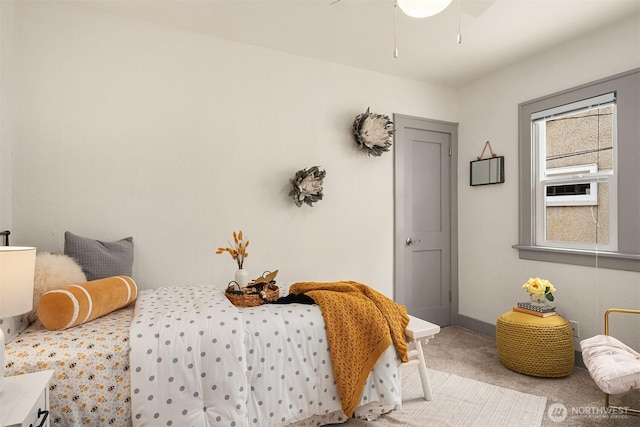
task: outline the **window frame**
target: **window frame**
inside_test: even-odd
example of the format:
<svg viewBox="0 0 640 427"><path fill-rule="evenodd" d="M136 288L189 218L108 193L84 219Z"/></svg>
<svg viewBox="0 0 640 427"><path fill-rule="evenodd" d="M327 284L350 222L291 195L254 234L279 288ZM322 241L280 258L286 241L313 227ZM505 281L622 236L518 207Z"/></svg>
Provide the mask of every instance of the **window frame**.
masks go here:
<svg viewBox="0 0 640 427"><path fill-rule="evenodd" d="M638 120L640 116L640 67L632 70L567 90L519 104L519 243L513 246L518 250L520 259L554 262L640 272L640 185L640 124ZM573 103L611 92L616 93L617 123L617 200L617 251L608 251L596 249L576 249L551 247L536 244L536 215L534 211L536 207L536 154L532 136L532 115L538 112Z"/></svg>

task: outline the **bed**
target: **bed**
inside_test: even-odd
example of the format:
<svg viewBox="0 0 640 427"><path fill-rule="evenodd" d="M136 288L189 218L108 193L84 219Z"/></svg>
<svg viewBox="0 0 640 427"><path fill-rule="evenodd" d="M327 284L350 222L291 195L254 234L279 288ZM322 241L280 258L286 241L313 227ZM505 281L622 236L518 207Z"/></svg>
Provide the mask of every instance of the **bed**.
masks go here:
<svg viewBox="0 0 640 427"><path fill-rule="evenodd" d="M228 301L222 289L202 285L141 290L136 303L81 325L61 331L48 331L37 321L6 345L7 376L54 368L55 374L50 387L51 426L107 425L122 426L216 426L303 426L341 423L349 419L342 408L330 357L325 323L319 306L294 303L285 305L267 304L256 307L237 308ZM359 418L374 419L381 414L401 407L397 352L392 344L384 352L371 371L353 416Z"/></svg>
<svg viewBox="0 0 640 427"><path fill-rule="evenodd" d="M50 385L50 425L55 426L110 425L117 426L131 426L129 358L130 349L129 338L129 330L135 307L131 305L84 324L69 329L58 331L49 331L37 320L6 345L6 376L16 375L54 368L55 373Z"/></svg>

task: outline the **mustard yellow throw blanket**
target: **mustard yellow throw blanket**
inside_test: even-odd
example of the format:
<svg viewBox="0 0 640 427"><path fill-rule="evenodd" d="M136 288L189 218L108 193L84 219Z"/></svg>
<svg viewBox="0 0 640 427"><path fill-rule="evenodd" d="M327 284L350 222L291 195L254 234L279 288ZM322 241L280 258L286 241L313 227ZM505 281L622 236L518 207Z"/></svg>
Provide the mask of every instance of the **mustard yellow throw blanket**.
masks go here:
<svg viewBox="0 0 640 427"><path fill-rule="evenodd" d="M291 285L289 292L293 294L305 294L312 298L320 308L326 325L332 365L336 382L341 399L343 412L350 418L358 404L368 377L379 356L393 343L401 360L406 363L408 349L404 332L409 320L405 307L400 305L366 285L350 281L323 283L301 282Z"/></svg>

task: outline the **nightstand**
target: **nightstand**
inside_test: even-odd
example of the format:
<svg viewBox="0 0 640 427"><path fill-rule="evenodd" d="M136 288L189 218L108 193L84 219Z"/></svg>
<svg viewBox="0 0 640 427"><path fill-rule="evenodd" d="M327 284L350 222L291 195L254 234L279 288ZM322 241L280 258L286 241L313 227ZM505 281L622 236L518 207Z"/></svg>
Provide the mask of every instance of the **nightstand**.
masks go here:
<svg viewBox="0 0 640 427"><path fill-rule="evenodd" d="M3 427L49 427L49 382L53 375L54 370L46 370L33 373L8 377L4 378L4 388L0 394L0 425Z"/></svg>

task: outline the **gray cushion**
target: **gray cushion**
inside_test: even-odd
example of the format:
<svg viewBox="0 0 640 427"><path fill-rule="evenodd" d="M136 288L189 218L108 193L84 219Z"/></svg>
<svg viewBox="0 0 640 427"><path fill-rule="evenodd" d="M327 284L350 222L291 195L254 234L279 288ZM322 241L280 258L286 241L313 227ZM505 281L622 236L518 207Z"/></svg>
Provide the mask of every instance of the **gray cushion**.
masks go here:
<svg viewBox="0 0 640 427"><path fill-rule="evenodd" d="M89 281L114 276L121 275L132 276L133 254L133 240L131 236L114 242L105 242L75 235L67 231L65 235L64 254L73 258L78 262Z"/></svg>

